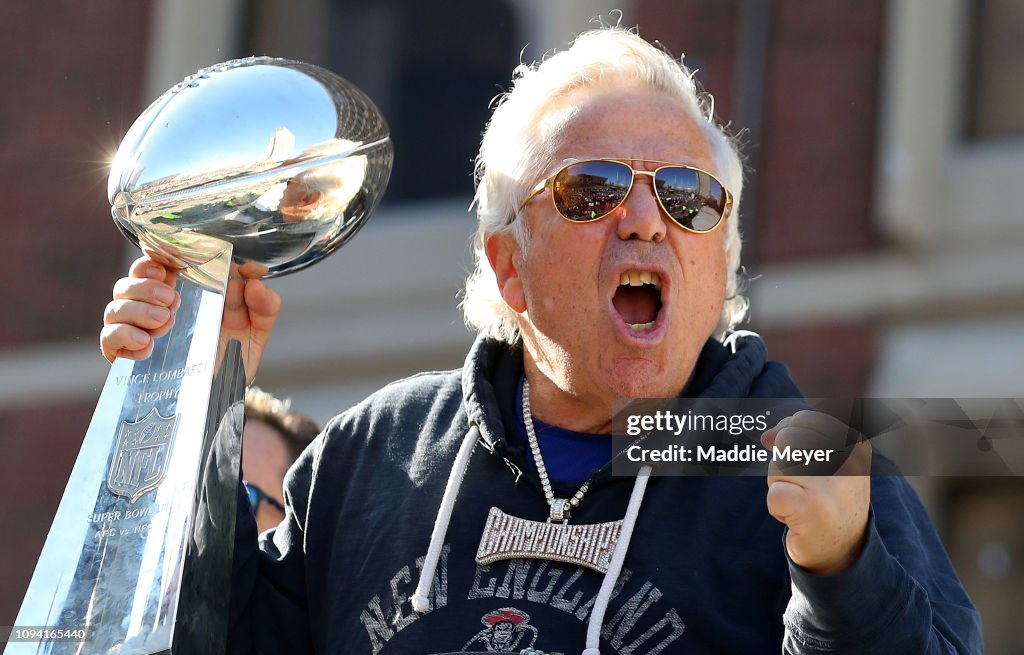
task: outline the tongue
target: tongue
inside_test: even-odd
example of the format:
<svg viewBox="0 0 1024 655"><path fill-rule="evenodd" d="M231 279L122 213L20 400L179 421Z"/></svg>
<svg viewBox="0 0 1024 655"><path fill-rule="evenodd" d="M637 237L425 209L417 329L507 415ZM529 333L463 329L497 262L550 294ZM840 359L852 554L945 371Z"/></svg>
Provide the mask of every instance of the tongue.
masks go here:
<svg viewBox="0 0 1024 655"><path fill-rule="evenodd" d="M644 285L642 286L620 286L613 297L613 305L626 323L633 324L643 324L656 320L660 302L657 291L653 286Z"/></svg>

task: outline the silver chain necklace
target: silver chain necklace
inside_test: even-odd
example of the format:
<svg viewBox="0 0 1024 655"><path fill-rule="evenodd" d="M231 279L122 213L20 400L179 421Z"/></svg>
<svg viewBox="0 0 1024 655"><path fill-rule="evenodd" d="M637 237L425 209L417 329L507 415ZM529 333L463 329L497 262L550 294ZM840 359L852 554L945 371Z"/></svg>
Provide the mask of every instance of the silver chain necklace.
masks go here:
<svg viewBox="0 0 1024 655"><path fill-rule="evenodd" d="M561 523L566 522L572 510L577 508L589 488L590 480L585 481L572 497L568 499L555 497L540 449L531 412L530 401L530 384L524 377L522 395L522 414L529 444L546 499L550 509L549 522L554 523Z"/></svg>
<svg viewBox="0 0 1024 655"><path fill-rule="evenodd" d="M550 512L547 522L534 521L507 514L495 506L490 509L476 557L476 563L485 566L497 561L518 558L534 558L558 561L587 567L605 574L623 526L623 520L597 524L582 524L570 525L567 520L571 510L577 508L588 489L590 481L585 482L570 499L555 498L540 450L530 410L529 383L524 378L522 411L528 439Z"/></svg>

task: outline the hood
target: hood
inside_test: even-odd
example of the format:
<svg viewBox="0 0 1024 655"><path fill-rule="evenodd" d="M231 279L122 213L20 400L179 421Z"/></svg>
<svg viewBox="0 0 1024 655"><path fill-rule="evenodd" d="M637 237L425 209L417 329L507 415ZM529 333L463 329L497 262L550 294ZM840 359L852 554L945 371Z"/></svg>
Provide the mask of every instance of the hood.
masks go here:
<svg viewBox="0 0 1024 655"><path fill-rule="evenodd" d="M477 338L466 359L462 374L463 399L470 422L478 426L483 443L496 455L518 454L523 448L515 432L515 389L523 369L521 347L481 336ZM711 398L798 398L802 396L792 379L789 370L781 363L769 360L764 340L754 332L739 331L729 334L722 343L711 337L705 345L695 366L693 379L681 395Z"/></svg>

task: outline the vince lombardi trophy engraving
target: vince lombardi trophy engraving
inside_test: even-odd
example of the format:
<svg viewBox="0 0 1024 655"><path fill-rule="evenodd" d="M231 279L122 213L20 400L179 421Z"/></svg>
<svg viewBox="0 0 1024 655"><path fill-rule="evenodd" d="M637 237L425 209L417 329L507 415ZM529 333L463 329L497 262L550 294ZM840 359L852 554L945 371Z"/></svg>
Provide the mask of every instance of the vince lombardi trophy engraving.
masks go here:
<svg viewBox="0 0 1024 655"><path fill-rule="evenodd" d="M16 625L53 628L50 638L9 642L5 654L37 653L204 654L224 652L239 467L245 343L221 338L221 321L230 276L274 277L312 265L350 240L378 204L391 173L392 149L387 124L374 104L352 84L326 70L302 62L262 57L227 62L200 71L164 93L138 118L125 137L113 162L108 189L114 221L125 236L154 258L177 267L181 302L169 333L156 340L153 355L145 361L115 360L17 618Z"/></svg>

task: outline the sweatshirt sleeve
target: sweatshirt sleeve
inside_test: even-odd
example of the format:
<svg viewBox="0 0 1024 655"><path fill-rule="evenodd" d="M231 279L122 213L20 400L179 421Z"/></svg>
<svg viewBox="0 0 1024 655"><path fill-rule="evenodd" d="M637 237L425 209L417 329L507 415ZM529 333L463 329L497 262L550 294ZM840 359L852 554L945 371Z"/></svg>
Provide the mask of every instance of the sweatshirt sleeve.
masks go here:
<svg viewBox="0 0 1024 655"><path fill-rule="evenodd" d="M872 479L872 507L864 550L851 568L841 574L825 576L811 574L789 560L793 594L784 615L785 633L783 652L795 655L826 653L856 653L860 655L903 653L928 654L981 654L983 650L979 615L963 589L919 499L905 479L899 476L879 476Z"/></svg>
<svg viewBox="0 0 1024 655"><path fill-rule="evenodd" d="M240 484L233 561L228 643L227 652L233 655L289 653L299 655L313 652L307 601L304 548L305 523L316 449L311 446L294 464L285 479L284 495L287 515L279 526L257 537L257 526L243 489Z"/></svg>

